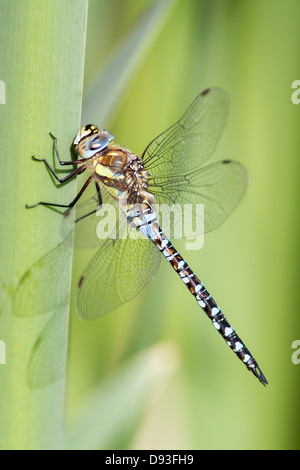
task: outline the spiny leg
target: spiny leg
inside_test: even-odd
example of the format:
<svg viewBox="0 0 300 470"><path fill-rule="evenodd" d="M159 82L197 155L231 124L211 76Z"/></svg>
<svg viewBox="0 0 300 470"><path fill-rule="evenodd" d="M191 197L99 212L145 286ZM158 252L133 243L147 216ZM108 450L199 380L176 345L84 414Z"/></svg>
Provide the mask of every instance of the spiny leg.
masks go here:
<svg viewBox="0 0 300 470"><path fill-rule="evenodd" d="M54 147L57 158L58 161L60 165L71 165L78 164L82 163L83 160L71 161L65 161L61 160L60 156L59 155L57 144L57 138L50 132L49 134L54 141Z"/></svg>
<svg viewBox="0 0 300 470"><path fill-rule="evenodd" d="M77 168L65 177L63 178L59 178L52 167L51 166L46 159L39 159L34 156L32 156L33 160L36 161L40 162L44 162L51 173L55 178L58 182L63 183L67 181L76 175L81 174L87 167L87 165L85 164L80 167ZM78 162L73 162L73 164L83 163L81 162L83 161L76 161Z"/></svg>
<svg viewBox="0 0 300 470"><path fill-rule="evenodd" d="M100 187L97 181L95 181L96 190L97 190L98 205L97 209L95 209L92 211L76 219L75 222L76 223L81 220L95 213L96 213L100 206L102 206L102 199ZM64 215L68 216L69 214L68 210L67 213Z"/></svg>
<svg viewBox="0 0 300 470"><path fill-rule="evenodd" d="M99 206L102 206L102 197L100 187L98 182L96 181L95 180L95 184L97 192L98 202Z"/></svg>
<svg viewBox="0 0 300 470"><path fill-rule="evenodd" d="M71 203L67 204L62 204L52 203L41 201L33 205L27 205L26 203L26 208L33 208L38 206L39 205L44 205L54 207L70 208L74 206L79 199L87 188L90 183L93 179L93 175L90 175L88 179L86 181L84 185ZM73 173L77 174L74 172L73 172ZM71 175L74 176L74 175L75 174Z"/></svg>
<svg viewBox="0 0 300 470"><path fill-rule="evenodd" d="M76 174L82 173L80 172L76 173L76 170L68 175L64 178L59 178L55 172L55 170L54 170L46 159L41 159L37 158L34 156L32 156L32 160L40 162L44 162L51 173L55 178L58 182L62 183L73 177ZM53 136L53 135L50 131L50 135L54 140L54 146L57 159L60 165L74 165L83 163L83 160L69 161L62 161L59 155L58 149L57 146L57 138ZM84 166L85 170L86 166Z"/></svg>

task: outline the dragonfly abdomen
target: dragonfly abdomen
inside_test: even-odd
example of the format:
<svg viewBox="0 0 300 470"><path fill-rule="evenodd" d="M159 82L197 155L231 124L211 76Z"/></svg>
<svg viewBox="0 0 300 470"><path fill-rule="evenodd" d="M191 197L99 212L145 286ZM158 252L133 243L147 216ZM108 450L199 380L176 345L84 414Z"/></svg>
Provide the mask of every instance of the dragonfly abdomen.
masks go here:
<svg viewBox="0 0 300 470"><path fill-rule="evenodd" d="M194 297L199 305L210 319L214 326L224 339L229 346L252 373L265 385L268 383L256 361L228 321L217 304L187 263L176 250L172 243L166 237L160 229L151 238L163 255L172 266Z"/></svg>

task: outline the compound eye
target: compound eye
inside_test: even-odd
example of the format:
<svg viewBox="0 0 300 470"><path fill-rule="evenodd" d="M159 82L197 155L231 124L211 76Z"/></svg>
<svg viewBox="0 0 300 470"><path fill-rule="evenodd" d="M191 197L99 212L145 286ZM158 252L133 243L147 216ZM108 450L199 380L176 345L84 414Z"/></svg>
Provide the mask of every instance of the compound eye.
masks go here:
<svg viewBox="0 0 300 470"><path fill-rule="evenodd" d="M98 152L101 150L102 150L108 145L109 141L107 137L103 134L102 133L97 136L93 138L92 138L88 141L87 148L91 151Z"/></svg>
<svg viewBox="0 0 300 470"><path fill-rule="evenodd" d="M92 125L88 125L83 128L78 134L74 140L74 148L75 152L85 159L90 158L105 149L113 138L112 134L105 130L100 130Z"/></svg>

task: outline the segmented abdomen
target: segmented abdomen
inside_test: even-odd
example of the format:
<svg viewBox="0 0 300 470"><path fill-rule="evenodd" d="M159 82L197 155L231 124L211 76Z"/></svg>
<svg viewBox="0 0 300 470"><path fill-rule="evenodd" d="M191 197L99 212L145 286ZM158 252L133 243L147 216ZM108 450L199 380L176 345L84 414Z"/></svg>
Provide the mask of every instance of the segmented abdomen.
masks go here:
<svg viewBox="0 0 300 470"><path fill-rule="evenodd" d="M176 250L170 241L160 229L153 206L145 200L134 214L135 215L128 216L128 220L141 232L155 244L163 255L169 262L192 294L201 308L211 320L214 325L229 346L246 366L259 380L264 386L268 383L256 361L228 321L217 304L187 263Z"/></svg>
<svg viewBox="0 0 300 470"><path fill-rule="evenodd" d="M181 279L195 298L198 304L211 320L213 324L229 346L243 362L250 371L265 385L268 383L256 361L228 321L217 304L201 282L185 261L177 251L161 230L153 232L151 239L156 245L164 256L170 263Z"/></svg>

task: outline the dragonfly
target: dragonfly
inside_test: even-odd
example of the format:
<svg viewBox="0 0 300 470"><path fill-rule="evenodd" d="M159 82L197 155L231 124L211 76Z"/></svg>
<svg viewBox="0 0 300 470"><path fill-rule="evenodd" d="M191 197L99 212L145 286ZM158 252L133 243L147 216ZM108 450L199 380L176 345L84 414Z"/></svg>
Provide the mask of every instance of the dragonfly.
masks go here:
<svg viewBox="0 0 300 470"><path fill-rule="evenodd" d="M186 204L192 204L193 211L198 204L204 204L205 215L202 229L207 232L221 225L242 199L247 185L248 173L241 164L232 160L223 160L203 166L213 153L223 131L228 115L229 98L226 92L219 88L209 88L200 93L177 122L150 142L140 157L129 150L114 143L112 134L91 124L83 126L73 141L73 148L78 160L65 161L60 158L56 138L51 134L58 163L63 166L77 166L66 176L60 179L46 159L32 158L44 163L58 183L63 183L86 171L90 174L76 196L69 204L53 203L42 201L26 207L31 208L41 205L67 208L66 215L70 213L91 183L95 184L96 193L84 207L86 212L76 218L76 225L83 227L82 242L88 241L90 230L85 228L85 221L96 219L92 216L103 207L105 201L115 204L123 215L127 226L138 236L132 237L117 236L99 240L99 248L80 278L76 294L76 305L79 316L84 319L92 319L108 313L133 297L152 279L159 266L161 255L167 260L198 304L235 354L263 385L268 385L267 380L254 357L228 321L218 305L192 269L176 249L161 227L157 209L162 204L174 205L180 209Z"/></svg>

